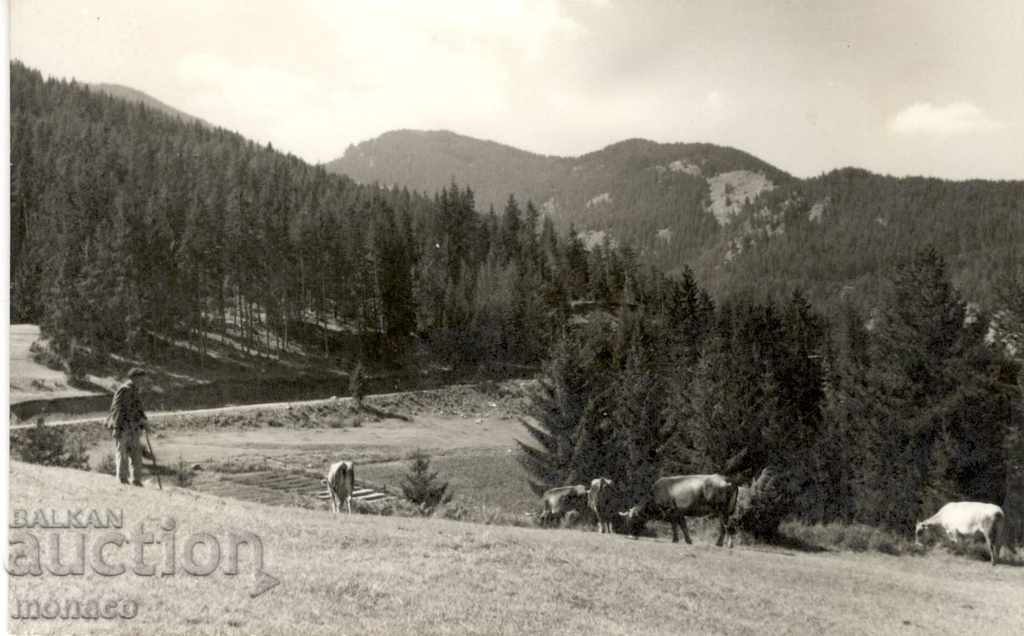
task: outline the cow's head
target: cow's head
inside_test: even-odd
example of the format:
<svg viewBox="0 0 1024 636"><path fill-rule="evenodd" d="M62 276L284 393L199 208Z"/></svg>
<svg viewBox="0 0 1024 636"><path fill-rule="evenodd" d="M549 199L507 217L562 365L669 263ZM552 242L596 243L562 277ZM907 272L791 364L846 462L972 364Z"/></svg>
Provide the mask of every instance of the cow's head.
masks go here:
<svg viewBox="0 0 1024 636"><path fill-rule="evenodd" d="M645 508L642 504L630 508L624 512L619 512L619 516L622 517L625 525L626 531L635 538L639 536L644 531L647 519Z"/></svg>
<svg viewBox="0 0 1024 636"><path fill-rule="evenodd" d="M924 540L927 539L929 527L923 522L917 522L915 529L915 543L919 546L924 546Z"/></svg>

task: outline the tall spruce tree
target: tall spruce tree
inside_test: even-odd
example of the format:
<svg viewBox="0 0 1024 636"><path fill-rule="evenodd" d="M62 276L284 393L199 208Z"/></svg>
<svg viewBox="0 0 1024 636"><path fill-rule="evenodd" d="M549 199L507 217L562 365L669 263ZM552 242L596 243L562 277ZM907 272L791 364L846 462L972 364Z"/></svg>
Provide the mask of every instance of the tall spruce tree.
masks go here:
<svg viewBox="0 0 1024 636"><path fill-rule="evenodd" d="M871 520L899 528L909 528L914 520L930 514L947 501L965 499L1002 502L1005 485L1005 457L1002 444L1011 398L1000 389L1009 371L1000 356L983 341L986 325L982 316L969 316L964 302L950 280L945 263L934 248L928 247L895 270L875 333L876 362L871 381L879 412L874 424L880 452L887 460L888 472L875 475L871 486L886 497L879 500Z"/></svg>

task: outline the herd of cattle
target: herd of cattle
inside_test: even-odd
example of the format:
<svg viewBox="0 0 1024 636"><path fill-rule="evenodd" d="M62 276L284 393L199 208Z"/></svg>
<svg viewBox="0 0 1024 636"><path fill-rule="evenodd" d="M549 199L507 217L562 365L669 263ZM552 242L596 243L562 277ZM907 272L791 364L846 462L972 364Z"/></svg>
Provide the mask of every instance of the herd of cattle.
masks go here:
<svg viewBox="0 0 1024 636"><path fill-rule="evenodd" d="M722 475L706 474L662 477L655 482L649 495L638 504L620 511L621 497L613 481L605 478L594 479L589 486L577 485L554 488L545 492L541 499L542 509L538 519L541 526L570 525L580 518L589 515L596 521L599 532L612 532L618 528L637 538L642 533L649 520L667 521L671 526L673 542L678 542L680 527L687 544L692 543L686 521L687 517L715 516L719 519L720 531L716 545L721 546L727 534L732 548L735 531L734 516L739 488Z"/></svg>
<svg viewBox="0 0 1024 636"><path fill-rule="evenodd" d="M587 516L592 517L600 534L624 531L635 538L641 535L648 521L659 520L671 524L672 542L678 542L680 527L687 545L691 543L686 517L718 517L720 531L715 545L722 546L727 535L732 549L736 530L738 486L721 474L664 476L654 482L651 492L636 505L620 511L621 494L613 481L606 478L596 478L587 486L582 484L552 488L542 495L538 521L541 526L570 525ZM915 540L920 545L936 535L958 542L983 535L994 567L1004 540L1006 522L1003 510L998 505L976 502L952 502L945 505L934 515L916 525ZM354 486L354 464L348 461L340 461L330 465L324 484L330 493L332 512L340 512L343 502L349 514Z"/></svg>

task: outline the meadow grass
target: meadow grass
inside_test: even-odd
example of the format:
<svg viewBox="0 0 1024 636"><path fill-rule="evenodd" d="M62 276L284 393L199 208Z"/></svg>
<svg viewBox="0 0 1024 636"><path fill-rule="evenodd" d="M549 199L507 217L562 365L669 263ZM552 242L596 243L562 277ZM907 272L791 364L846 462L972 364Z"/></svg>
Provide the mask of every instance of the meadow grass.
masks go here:
<svg viewBox="0 0 1024 636"><path fill-rule="evenodd" d="M530 489L527 482L528 476L516 459L516 453L503 449L469 449L430 455L431 471L438 471L438 478L449 483L449 490L456 501L468 508L489 508L502 511L507 514L524 516L538 508L537 498ZM398 492L403 478L410 468L407 458L403 460L359 465L358 478L385 485Z"/></svg>
<svg viewBox="0 0 1024 636"><path fill-rule="evenodd" d="M120 576L11 576L9 601L37 598L130 598L139 605L136 618L99 621L13 620L8 628L14 633L295 634L531 634L830 633L853 634L898 632L1015 634L1024 629L1024 568L1002 568L942 555L927 559L907 559L869 553L790 553L738 547L732 551L696 541L692 546L598 534L455 523L444 519L345 515L227 500L165 485L165 491L121 487L109 476L12 462L10 507L15 510L86 508L124 510L126 531L143 521L152 529L162 518L176 519L176 555L188 537L202 531L219 538L244 529L260 535L265 569L282 584L253 599L252 558L243 550L239 575L224 574L223 566L210 576L140 576L130 573ZM133 548L110 546L105 551L109 562L127 559ZM146 545L147 562L158 563L167 546Z"/></svg>
<svg viewBox="0 0 1024 636"><path fill-rule="evenodd" d="M852 552L876 552L897 556L924 556L936 551L984 562L991 561L988 550L981 538L959 544L953 544L941 542L923 546L915 543L913 537L904 536L891 531L862 524L850 524L836 523L811 525L795 521L786 521L780 527L780 536L783 541L793 540L808 546ZM1000 564L1013 566L1024 566L1024 556L1016 548L1004 546L1000 553Z"/></svg>

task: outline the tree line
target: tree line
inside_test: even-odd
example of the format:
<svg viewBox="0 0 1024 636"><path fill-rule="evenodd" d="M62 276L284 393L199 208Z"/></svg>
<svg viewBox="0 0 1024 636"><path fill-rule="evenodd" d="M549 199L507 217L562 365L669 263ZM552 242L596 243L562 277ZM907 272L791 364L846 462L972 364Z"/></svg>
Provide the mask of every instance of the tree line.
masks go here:
<svg viewBox="0 0 1024 636"><path fill-rule="evenodd" d="M848 303L840 320L830 322L797 291L785 304L737 297L715 304L686 271L680 294L665 305L648 305L637 311L625 310L618 320L594 321L566 335L555 344L545 367L530 444L521 444L520 455L535 491L604 476L623 484L626 502L638 503L658 476L728 471L745 480L766 466L780 476L771 520L754 520L754 530L770 533L781 518L790 514L808 522L857 522L904 531L949 500L1004 501L1008 474L1024 466L1024 450L1019 442L1024 428L1018 367L1001 346L985 340L991 316L970 311L952 282L945 262L933 248L926 248L888 272L881 308L869 316ZM1024 295L1024 279L1013 291Z"/></svg>
<svg viewBox="0 0 1024 636"><path fill-rule="evenodd" d="M458 363L537 363L569 318L574 301L633 302L667 283L659 273L639 266L632 251L606 245L587 251L575 232L562 233L528 201L524 204L510 196L502 210L478 213L473 190L452 183L431 196L393 187L361 184L199 121L187 122L73 82L45 78L16 61L11 66L11 321L40 323L58 353L78 367L84 354L132 353L149 357L167 340L182 343L203 357L212 341L227 335L242 342L253 355L270 355L298 344L328 360L343 354L332 333L355 334L363 356L395 360L417 336L446 360Z"/></svg>

